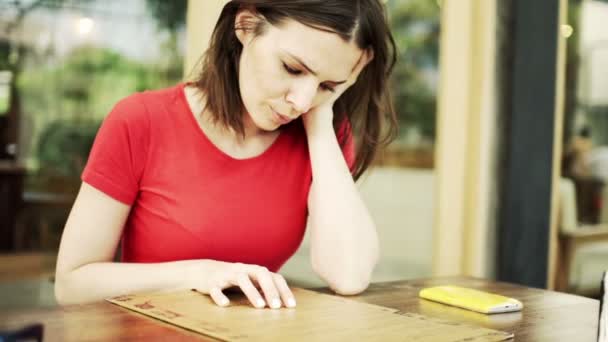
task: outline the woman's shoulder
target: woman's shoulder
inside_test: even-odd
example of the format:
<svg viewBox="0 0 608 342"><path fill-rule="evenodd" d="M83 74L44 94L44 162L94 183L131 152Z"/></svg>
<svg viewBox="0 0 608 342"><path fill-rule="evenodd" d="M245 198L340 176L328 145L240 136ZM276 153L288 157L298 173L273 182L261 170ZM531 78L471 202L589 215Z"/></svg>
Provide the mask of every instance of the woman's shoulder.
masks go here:
<svg viewBox="0 0 608 342"><path fill-rule="evenodd" d="M147 120L159 109L168 107L177 100L184 85L179 84L174 86L166 88L136 92L121 99L115 104L109 116L129 122Z"/></svg>
<svg viewBox="0 0 608 342"><path fill-rule="evenodd" d="M135 92L123 98L117 102L116 106L121 107L128 107L134 109L140 109L143 107L148 107L163 104L170 103L176 100L180 96L180 92L183 91L183 84L179 84L174 86L160 89L146 90Z"/></svg>
<svg viewBox="0 0 608 342"><path fill-rule="evenodd" d="M172 103L180 99L183 95L184 83L180 83L173 86L164 88L151 90L147 90L134 94L134 96L138 96L144 104L149 104L153 105L158 104L165 104Z"/></svg>

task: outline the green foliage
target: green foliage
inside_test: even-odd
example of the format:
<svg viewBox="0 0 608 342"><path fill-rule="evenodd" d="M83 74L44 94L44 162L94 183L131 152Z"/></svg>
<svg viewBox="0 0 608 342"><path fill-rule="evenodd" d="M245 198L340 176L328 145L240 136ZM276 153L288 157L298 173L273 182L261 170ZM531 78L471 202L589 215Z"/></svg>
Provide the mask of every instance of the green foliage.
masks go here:
<svg viewBox="0 0 608 342"><path fill-rule="evenodd" d="M185 24L185 15L187 7L187 0L173 0L169 1L165 0L146 0L149 12L153 15L156 20L158 27L162 29L166 29L174 32L182 28Z"/></svg>
<svg viewBox="0 0 608 342"><path fill-rule="evenodd" d="M46 126L40 136L38 143L38 159L41 166L41 173L69 178L78 178L83 169L94 140L94 138L99 126L99 122L92 121L77 123L72 121L60 120L56 120Z"/></svg>
<svg viewBox="0 0 608 342"><path fill-rule="evenodd" d="M39 189L66 190L78 182L98 127L111 108L122 98L136 92L167 87L181 81L183 58L178 47L178 33L184 28L187 0L144 0L159 29L168 31L169 35L158 43L166 53L157 61L147 64L129 59L114 51L96 46L82 46L72 51L66 56L58 57L45 52L39 55L34 51L22 47L19 51L18 65L8 65L13 69L18 69L19 77L15 77L18 95L21 100L20 117L21 133L25 136L20 147L30 171L27 185ZM24 17L37 8L49 10L63 10L65 0L19 0L11 3L17 13L8 26L16 28L20 26ZM6 68L9 58L10 47L0 41L0 69ZM70 0L68 5L81 5L92 0Z"/></svg>
<svg viewBox="0 0 608 342"><path fill-rule="evenodd" d="M187 5L187 0L174 0L170 1L162 0L146 0L147 8L148 12L154 17L159 31L167 31L169 34L165 41L161 42L161 47L166 53L163 59L162 63L165 75L168 79L177 79L182 77L183 72L182 67L183 58L178 48L178 32L184 28L186 19Z"/></svg>
<svg viewBox="0 0 608 342"><path fill-rule="evenodd" d="M5 40L6 41L0 41L0 70L7 70L12 67L10 63L9 62L9 56L11 47L10 46L9 41Z"/></svg>
<svg viewBox="0 0 608 342"><path fill-rule="evenodd" d="M9 100L10 100L8 91L6 94L0 88L0 117L4 115L8 112L9 106Z"/></svg>
<svg viewBox="0 0 608 342"><path fill-rule="evenodd" d="M119 99L134 92L160 87L173 83L176 80L167 80L162 77L155 65L144 65L131 61L112 51L93 47L83 47L74 51L60 64L37 63L34 59L28 62L28 67L23 71L18 84L23 100L23 112L26 121L32 120L35 128L42 127L57 119L80 121L93 120L101 120Z"/></svg>
<svg viewBox="0 0 608 342"><path fill-rule="evenodd" d="M130 60L111 50L87 46L75 50L58 64L38 63L33 59L29 61L19 80L19 88L23 97L23 122L30 127L30 139L26 154L31 168L39 168L40 172L62 176L78 177L85 162L98 125L116 103L122 98L135 92L166 87L179 82L179 78L167 78L164 69L154 64L143 64Z"/></svg>
<svg viewBox="0 0 608 342"><path fill-rule="evenodd" d="M392 90L395 106L402 128L417 127L425 138L434 140L436 120L436 88L433 81L438 71L438 58L440 23L440 9L436 1L426 0L391 0L388 2L389 16L392 30L399 52L399 58L392 79Z"/></svg>

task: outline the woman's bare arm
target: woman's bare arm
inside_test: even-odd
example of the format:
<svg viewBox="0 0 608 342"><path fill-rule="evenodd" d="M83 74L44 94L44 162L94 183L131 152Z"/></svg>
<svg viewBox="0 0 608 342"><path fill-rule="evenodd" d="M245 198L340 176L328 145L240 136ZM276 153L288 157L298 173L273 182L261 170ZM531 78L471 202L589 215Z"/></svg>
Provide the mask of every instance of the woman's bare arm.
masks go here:
<svg viewBox="0 0 608 342"><path fill-rule="evenodd" d="M157 264L140 264L114 263L113 258L131 207L110 197L86 183L83 183L67 221L62 238L57 262L55 292L58 302L63 304L89 302L117 295L138 291L183 288L188 271L196 261L187 261Z"/></svg>
<svg viewBox="0 0 608 342"><path fill-rule="evenodd" d="M354 84L361 71L373 58L373 51L364 51L346 83L338 87L328 102L314 108L303 116L307 137L312 169L313 179L308 199L309 217L311 229L311 262L316 273L327 282L334 291L341 294L357 294L366 289L369 284L372 272L379 258L379 244L376 227L368 210L359 193L339 145L333 126L333 104L347 88Z"/></svg>
<svg viewBox="0 0 608 342"><path fill-rule="evenodd" d="M316 137L308 139L313 173L313 180L308 199L309 215L311 234L311 262L316 273L329 284L332 289L339 294L350 295L359 293L366 289L369 284L372 272L378 260L379 254L379 243L375 225L368 210L359 193L345 161L330 121L325 129L315 129Z"/></svg>
<svg viewBox="0 0 608 342"><path fill-rule="evenodd" d="M225 306L229 304L229 299L221 292L227 287L239 287L255 307L262 308L267 305L272 308L278 308L284 305L290 307L296 306L295 299L284 278L260 266L237 263L229 263L206 259L144 264L112 262L114 255L130 210L129 206L117 201L91 186L83 183L66 224L61 243L56 270L55 296L60 304L70 304L90 302L125 294L150 291L193 289L210 296L217 305ZM260 287L259 291L254 284Z"/></svg>

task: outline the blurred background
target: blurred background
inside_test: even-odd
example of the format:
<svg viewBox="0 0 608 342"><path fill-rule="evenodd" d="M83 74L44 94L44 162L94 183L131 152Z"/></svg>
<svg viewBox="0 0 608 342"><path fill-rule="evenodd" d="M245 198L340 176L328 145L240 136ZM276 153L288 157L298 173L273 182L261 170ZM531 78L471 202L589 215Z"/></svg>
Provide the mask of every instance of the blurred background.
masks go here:
<svg viewBox="0 0 608 342"><path fill-rule="evenodd" d="M601 21L608 17L608 0L563 0L535 6L538 2L485 0L387 0L388 17L400 52L391 85L400 124L400 137L378 156L371 170L359 182L360 190L376 221L381 241L382 255L373 280L383 281L458 274L502 280L596 297L602 270L608 269L608 127L608 27ZM80 176L99 125L118 100L138 91L168 87L189 78L194 72L224 0L0 0L0 309L54 306L52 279L61 232L81 181ZM299 250L281 271L294 284L300 286L324 286L310 268L307 236ZM534 28L548 34L524 34Z"/></svg>

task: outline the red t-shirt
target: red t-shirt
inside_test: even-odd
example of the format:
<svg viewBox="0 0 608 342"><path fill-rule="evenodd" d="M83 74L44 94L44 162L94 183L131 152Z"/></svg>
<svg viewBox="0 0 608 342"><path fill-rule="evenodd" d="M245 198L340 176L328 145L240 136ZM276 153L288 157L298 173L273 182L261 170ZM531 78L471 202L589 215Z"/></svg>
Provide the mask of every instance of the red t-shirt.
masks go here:
<svg viewBox="0 0 608 342"><path fill-rule="evenodd" d="M307 217L307 199L312 178L312 173L305 131L300 119L286 126L272 145L259 156L242 160L234 159L217 148L201 130L185 98L184 84L171 88L134 94L120 101L104 121L98 133L82 177L83 181L119 201L132 206L123 233L123 262L160 262L191 259L209 259L262 265L275 272L294 254L303 239ZM354 150L349 125L345 123L340 131L348 134L343 151L349 166L353 166Z"/></svg>

